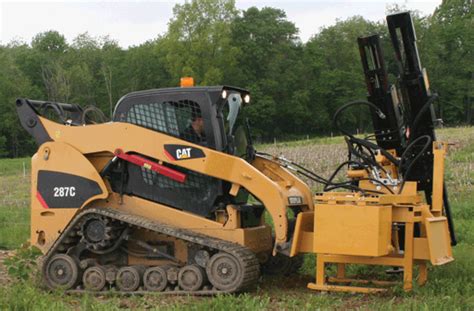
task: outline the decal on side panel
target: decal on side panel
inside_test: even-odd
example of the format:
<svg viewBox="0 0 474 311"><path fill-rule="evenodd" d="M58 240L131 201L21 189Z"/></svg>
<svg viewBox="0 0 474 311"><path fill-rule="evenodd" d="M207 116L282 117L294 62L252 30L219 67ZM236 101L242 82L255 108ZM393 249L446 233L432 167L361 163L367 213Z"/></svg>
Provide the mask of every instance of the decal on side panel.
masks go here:
<svg viewBox="0 0 474 311"><path fill-rule="evenodd" d="M98 183L92 180L72 174L43 170L38 171L37 193L36 197L44 208L79 208L91 197L101 194L102 191Z"/></svg>
<svg viewBox="0 0 474 311"><path fill-rule="evenodd" d="M166 155L170 160L175 161L193 159L200 158L204 158L205 156L204 152L201 149L185 145L167 144L164 145Z"/></svg>

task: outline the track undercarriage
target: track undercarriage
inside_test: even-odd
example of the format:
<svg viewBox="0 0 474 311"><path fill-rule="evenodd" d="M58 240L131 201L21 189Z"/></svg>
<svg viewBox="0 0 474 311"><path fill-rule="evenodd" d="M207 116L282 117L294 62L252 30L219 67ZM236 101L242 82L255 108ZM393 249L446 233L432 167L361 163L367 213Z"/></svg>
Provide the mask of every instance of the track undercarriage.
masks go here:
<svg viewBox="0 0 474 311"><path fill-rule="evenodd" d="M50 289L60 288L75 292L80 291L100 292L114 288L119 292L128 293L151 291L178 294L210 294L239 292L255 284L260 274L260 265L255 254L243 246L159 223L151 220L107 208L90 208L79 213L65 229L44 257L42 263L42 272L45 283Z"/></svg>

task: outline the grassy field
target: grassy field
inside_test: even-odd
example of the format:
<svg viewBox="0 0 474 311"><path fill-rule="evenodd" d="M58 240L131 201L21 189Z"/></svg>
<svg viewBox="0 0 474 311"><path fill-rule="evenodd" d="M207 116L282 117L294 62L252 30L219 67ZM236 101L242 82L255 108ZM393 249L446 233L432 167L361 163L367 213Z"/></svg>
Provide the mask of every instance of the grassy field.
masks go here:
<svg viewBox="0 0 474 311"><path fill-rule="evenodd" d="M7 284L0 283L0 309L25 310L35 309L48 310L79 309L102 310L127 309L208 310L254 310L258 309L279 310L349 309L392 310L474 310L474 196L472 185L474 178L474 128L455 128L438 131L439 138L454 143L448 156L446 176L459 243L454 250L455 262L445 266L430 270L428 284L409 293L404 293L399 286L383 294L371 295L341 294L332 293L328 294L313 292L306 289L306 284L314 278L314 257L308 255L305 259L305 263L298 275L292 278L274 277L265 277L254 290L242 295L224 295L213 297L184 297L151 295L126 297L111 294L106 296L74 295L65 295L59 292L47 293L40 289L37 274L34 269L28 281L13 280ZM29 159L0 160L0 249L16 249L29 238ZM280 154L310 168L324 176L328 176L337 164L345 160L346 152L341 137L330 139L318 139L259 146L259 150L274 154ZM373 268L355 267L349 270L362 276L373 273ZM314 190L320 190L318 185L309 183ZM21 263L25 260L19 256L16 262Z"/></svg>
<svg viewBox="0 0 474 311"><path fill-rule="evenodd" d="M19 247L29 236L29 213L30 191L30 159L10 159L0 160L0 248L10 249Z"/></svg>

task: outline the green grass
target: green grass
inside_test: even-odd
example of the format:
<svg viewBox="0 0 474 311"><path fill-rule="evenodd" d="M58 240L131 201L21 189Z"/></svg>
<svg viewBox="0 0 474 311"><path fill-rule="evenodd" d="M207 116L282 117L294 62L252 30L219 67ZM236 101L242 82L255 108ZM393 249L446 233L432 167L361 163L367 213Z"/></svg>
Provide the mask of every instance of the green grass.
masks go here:
<svg viewBox="0 0 474 311"><path fill-rule="evenodd" d="M21 175L24 173L26 174L24 175L28 174L31 166L31 159L29 158L18 158L14 159L1 159L0 164L0 176L8 176L12 175L16 176L20 174ZM23 173L23 169L25 169L25 170Z"/></svg>
<svg viewBox="0 0 474 311"><path fill-rule="evenodd" d="M455 261L450 264L430 269L428 283L423 287L416 286L413 292L406 293L398 286L386 293L375 295L369 295L313 292L306 289L306 283L313 281L315 264L314 256L308 254L299 275L291 278L279 277L264 277L257 287L246 294L238 295L222 295L214 297L163 296L152 294L141 296L120 296L112 294L104 296L76 295L66 295L60 292L48 293L40 289L37 275L28 281L16 281L8 286L0 286L0 309L23 310L53 310L76 309L100 310L137 309L192 310L328 310L362 309L368 310L474 310L474 193L472 187L474 179L474 128L441 129L438 133L439 138L455 143L446 160L446 177L456 230L459 243L454 249ZM15 248L28 239L29 233L29 176L23 176L23 162L29 169L29 159L0 160L0 248ZM307 140L259 146L259 150L275 153L281 153L295 160L303 162L312 169L326 176L341 158L346 157L340 136L334 138ZM360 276L373 275L374 271L383 271L383 268L359 266L352 266L349 271Z"/></svg>
<svg viewBox="0 0 474 311"><path fill-rule="evenodd" d="M30 188L30 159L25 158L21 159L4 159L0 161L0 248L16 248L26 241L29 236L29 218L30 212L29 208Z"/></svg>

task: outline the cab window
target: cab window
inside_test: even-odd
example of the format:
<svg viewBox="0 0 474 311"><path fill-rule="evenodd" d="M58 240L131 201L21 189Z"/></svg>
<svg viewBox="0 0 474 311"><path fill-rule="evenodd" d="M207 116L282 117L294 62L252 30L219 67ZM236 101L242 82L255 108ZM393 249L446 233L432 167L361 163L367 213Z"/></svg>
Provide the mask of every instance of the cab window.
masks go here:
<svg viewBox="0 0 474 311"><path fill-rule="evenodd" d="M180 100L178 101L169 101L149 103L137 104L133 105L128 112L126 120L127 122L167 134L195 143L205 145L206 143L206 137L204 129L204 125L205 121L202 115L199 104L191 100Z"/></svg>

